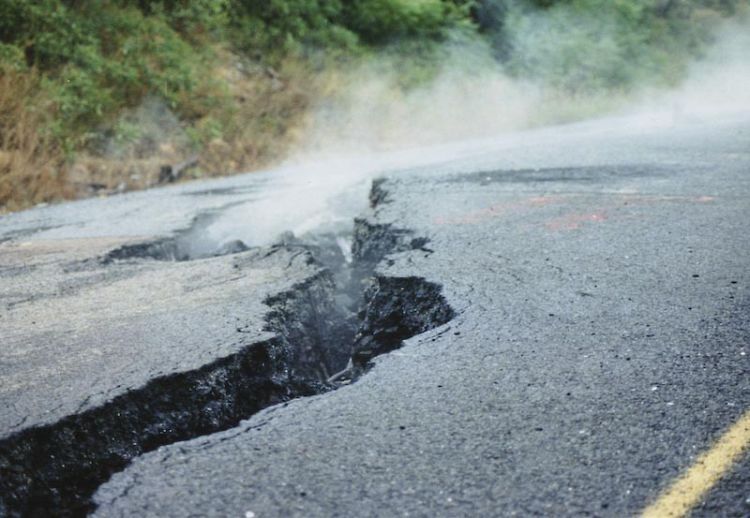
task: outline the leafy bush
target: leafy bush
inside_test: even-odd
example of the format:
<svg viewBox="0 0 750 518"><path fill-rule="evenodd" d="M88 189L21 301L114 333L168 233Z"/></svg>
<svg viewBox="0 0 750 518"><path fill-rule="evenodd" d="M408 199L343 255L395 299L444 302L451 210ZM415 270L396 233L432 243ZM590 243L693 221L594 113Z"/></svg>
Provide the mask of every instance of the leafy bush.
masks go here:
<svg viewBox="0 0 750 518"><path fill-rule="evenodd" d="M267 62L280 63L289 53L300 55L308 48L336 49L339 54L358 54L364 45L408 40L418 42L439 39L448 29L464 22L468 15L464 3L440 0L215 0L101 0L42 0L31 2L24 0L0 0L0 61L3 67L32 67L44 72L40 87L55 106L57 115L48 127L68 151L72 151L86 144L92 131L112 123L122 109L135 106L149 94L161 97L188 122L208 115L219 104L227 101L223 86L211 73L213 48L235 37L245 51L260 54ZM418 43L411 49L418 55Z"/></svg>
<svg viewBox="0 0 750 518"><path fill-rule="evenodd" d="M24 55L22 51L18 46L0 43L0 72L5 72L9 70L21 71L25 69L26 67Z"/></svg>
<svg viewBox="0 0 750 518"><path fill-rule="evenodd" d="M344 23L348 28L360 36L363 41L372 44L382 44L406 38L425 39L441 39L450 30L468 23L468 4L460 4L438 0L353 0L345 11Z"/></svg>
<svg viewBox="0 0 750 518"><path fill-rule="evenodd" d="M69 151L85 143L90 132L115 118L121 109L136 105L147 95L158 95L188 118L200 116L201 104L194 98L197 90L210 97L212 89L204 86L212 81L206 65L210 60L210 50L191 44L177 31L176 27L192 31L200 24L207 30L219 23L222 2L209 1L191 2L148 3L148 16L132 2L102 2L84 1L76 3L76 8L68 8L59 0L44 0L40 2L2 0L0 36L3 40L3 62L17 62L22 54L27 65L42 70L44 75L40 86L56 107L58 116L49 127Z"/></svg>
<svg viewBox="0 0 750 518"><path fill-rule="evenodd" d="M275 50L284 53L312 47L343 50L350 52L357 50L359 44L370 45L381 45L406 40L440 40L449 30L469 26L469 7L471 2L460 0L340 0L235 0L229 5L240 37L246 48Z"/></svg>
<svg viewBox="0 0 750 518"><path fill-rule="evenodd" d="M125 6L135 6L147 16L159 16L164 18L172 28L191 41L200 41L202 37L209 35L221 36L227 24L227 16L230 0L164 0L160 1L146 0L121 0L118 5Z"/></svg>
<svg viewBox="0 0 750 518"><path fill-rule="evenodd" d="M341 0L234 0L230 6L231 17L235 32L244 49L253 52L271 52L276 56L299 51L305 46L314 46L318 47L337 46L352 49L358 41L355 35L340 25L343 9Z"/></svg>

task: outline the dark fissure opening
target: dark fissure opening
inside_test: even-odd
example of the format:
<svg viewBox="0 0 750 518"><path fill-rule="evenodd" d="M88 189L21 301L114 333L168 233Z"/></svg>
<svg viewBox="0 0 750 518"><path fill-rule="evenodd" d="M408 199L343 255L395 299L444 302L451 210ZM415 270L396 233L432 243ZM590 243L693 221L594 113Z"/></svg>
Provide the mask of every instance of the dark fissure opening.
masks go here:
<svg viewBox="0 0 750 518"><path fill-rule="evenodd" d="M98 487L136 457L161 446L229 429L264 408L295 398L322 393L354 380L366 370L370 359L399 347L403 340L448 322L455 315L441 294L440 286L417 277L387 277L375 274L375 266L390 252L424 248L427 240L415 238L407 231L356 219L353 234L322 234L300 240L289 234L268 251L294 248L322 267L319 274L264 302L271 308L266 317L266 329L276 334L272 339L244 347L237 353L192 371L156 378L145 386L122 395L97 408L68 417L50 425L24 430L0 442L0 516L84 516L94 509L91 498ZM196 258L185 252L184 236L169 240L120 248L103 258L103 262L139 258L186 260ZM378 182L373 190L376 201L387 198ZM245 248L238 246L222 253L238 253Z"/></svg>

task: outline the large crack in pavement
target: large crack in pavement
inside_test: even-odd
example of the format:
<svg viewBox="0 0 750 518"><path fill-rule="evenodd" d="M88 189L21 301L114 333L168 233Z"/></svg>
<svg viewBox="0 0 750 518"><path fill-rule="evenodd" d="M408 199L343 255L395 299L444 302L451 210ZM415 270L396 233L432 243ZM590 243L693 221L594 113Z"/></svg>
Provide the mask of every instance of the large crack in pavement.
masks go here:
<svg viewBox="0 0 750 518"><path fill-rule="evenodd" d="M91 510L90 497L99 485L113 473L125 467L132 458L163 445L225 429L267 406L296 397L317 393L324 388L305 369L309 359L296 349L306 351L312 347L307 341L292 345L288 338L305 335L284 320L270 316L297 312L309 319L311 310L317 313L333 312L328 295L332 285L328 273L323 272L270 301L269 324L277 335L273 339L244 347L240 352L192 371L154 379L144 387L119 396L102 406L64 419L51 425L26 430L0 442L0 486L3 514L27 516L42 515L82 515ZM326 318L293 323L303 331L313 326L319 330L328 323Z"/></svg>
<svg viewBox="0 0 750 518"><path fill-rule="evenodd" d="M375 272L387 281L367 283L374 326L362 333L375 343L358 343L364 351L381 349L371 334L397 339L405 317L389 323L387 302L395 315L416 310L413 301L398 302L399 287L413 300L406 276L424 276L444 283L443 292L459 314L452 322L407 341L407 348L379 359L372 373L349 388L265 410L230 431L167 447L140 457L96 491L97 516L159 515L297 516L470 515L635 515L686 469L745 411L748 399L746 342L748 277L746 217L747 156L739 157L735 143L747 142L747 127L719 140L701 128L686 139L654 135L627 127L624 134L607 132L600 141L597 127L572 141L558 129L536 144L517 141L529 151L508 150L508 157L478 158L453 166L393 175L381 190L378 211L356 232L385 235L366 243L356 239L356 257L370 249L375 257L396 231L385 222L430 238L417 249L387 256ZM742 512L745 497L735 484L748 470L738 464L739 479L729 474L709 508ZM651 162L672 172L664 177L631 176L628 162ZM594 168L577 173L577 165L603 165L603 180L597 183ZM490 171L459 183L461 172ZM531 181L522 184L515 170L530 170ZM392 240L410 247L413 235Z"/></svg>
<svg viewBox="0 0 750 518"><path fill-rule="evenodd" d="M0 516L82 516L94 510L92 495L111 475L125 468L132 459L158 447L228 429L262 409L295 398L319 394L357 379L367 368L372 357L399 348L403 340L443 324L455 315L441 294L440 286L417 277L395 278L376 274L376 266L391 252L426 248L427 240L413 237L410 231L356 219L352 236L321 234L302 241L288 234L266 254L295 250L309 263L318 266L318 273L286 291L267 298L266 331L272 332L274 338L246 345L236 353L192 370L158 377L99 406L46 425L27 428L0 441ZM104 266L120 260L190 260L183 237L121 247L103 257ZM373 209L388 198L376 180L370 198ZM217 253L242 252L241 247ZM351 258L345 243L351 239Z"/></svg>

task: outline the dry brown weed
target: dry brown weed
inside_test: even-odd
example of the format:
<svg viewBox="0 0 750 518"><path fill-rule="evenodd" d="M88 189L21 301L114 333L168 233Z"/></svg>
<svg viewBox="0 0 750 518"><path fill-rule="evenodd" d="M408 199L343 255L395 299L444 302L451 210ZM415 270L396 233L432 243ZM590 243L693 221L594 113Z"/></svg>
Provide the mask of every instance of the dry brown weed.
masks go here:
<svg viewBox="0 0 750 518"><path fill-rule="evenodd" d="M70 197L72 193L68 187L65 178L66 172L62 151L43 133L41 117L29 103L31 99L39 99L35 94L38 78L34 72L22 72L11 70L2 70L0 74L0 212L19 210L37 204Z"/></svg>

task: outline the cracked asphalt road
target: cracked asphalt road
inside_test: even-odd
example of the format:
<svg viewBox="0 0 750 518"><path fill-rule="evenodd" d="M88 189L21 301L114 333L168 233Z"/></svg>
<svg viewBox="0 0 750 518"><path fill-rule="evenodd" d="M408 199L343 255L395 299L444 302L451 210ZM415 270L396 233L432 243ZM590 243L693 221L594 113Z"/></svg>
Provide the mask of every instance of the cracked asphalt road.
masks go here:
<svg viewBox="0 0 750 518"><path fill-rule="evenodd" d="M750 407L750 264L750 123L740 118L728 122L669 128L590 124L526 134L503 148L476 157L390 176L380 187L385 195L369 218L430 239L425 249L393 254L380 264L379 273L388 276L420 276L443 286L443 293L457 315L450 323L407 341L404 348L376 359L373 369L358 382L330 393L268 409L229 431L162 448L138 459L97 491L98 516L503 516L554 515L625 516L639 513ZM748 516L750 464L746 455L694 510L695 515Z"/></svg>
<svg viewBox="0 0 750 518"><path fill-rule="evenodd" d="M0 440L22 430L54 423L68 416L78 414L138 388L156 378L196 369L241 350L246 345L268 339L271 334L263 329L268 308L262 301L316 275L320 270L291 249L269 255L268 248L287 226L296 227L326 207L326 198L291 212L284 221L269 221L254 217L252 227L236 233L237 222L263 210L269 196L277 200L299 196L295 188L315 192L315 184L290 188L283 175L264 173L229 178L43 207L0 217L0 331L4 344L0 352ZM183 252L200 261L174 261L132 257L114 261L103 260L112 252L146 243L177 242ZM239 255L211 257L214 252L236 239L243 239L253 250ZM243 209L240 215L231 210Z"/></svg>
<svg viewBox="0 0 750 518"><path fill-rule="evenodd" d="M265 330L266 298L281 292L317 273L318 269L284 251L266 257L266 251L187 262L122 263L104 266L91 259L85 263L55 261L56 256L62 255L71 261L70 250L91 252L91 244L82 239L0 246L4 265L15 265L26 272L8 276L0 275L2 293L11 293L11 289L30 297L8 302L0 322L4 345L0 354L0 402L0 439L20 430L52 423L97 407L120 395L141 387L153 379L196 369L241 351L247 345L268 339L272 334ZM95 247L112 245L111 241L97 241ZM65 271L65 265L77 266L76 271ZM46 289L35 288L32 281Z"/></svg>
<svg viewBox="0 0 750 518"><path fill-rule="evenodd" d="M622 516L638 514L750 407L750 117L740 116L722 121L674 126L622 119L538 130L470 146L450 160L434 155L434 164L385 175L377 207L366 216L373 224L389 224L430 241L419 249L391 254L377 268L384 277L420 277L437 284L456 315L449 323L408 340L403 348L377 358L365 377L336 391L268 408L230 430L167 446L140 457L100 488L95 497L98 516L501 516L556 515ZM60 264L96 257L138 236L163 237L185 230L198 212L216 210L221 216L206 230L213 244L235 238L257 243L237 233L240 225L253 226L242 206L267 207L272 192L245 176L206 184L30 211L2 220L3 269L0 273L6 307L22 312L25 304L47 304L48 297L27 301L24 293L43 293L74 278L73 288L105 293L112 282L132 282L137 273L142 286L158 286L145 278L157 271L174 280L176 298L185 282L209 281L232 256L193 263L119 266L124 280L91 278L89 274L62 272ZM694 509L695 516L750 515L750 459L746 454ZM219 311L196 302L195 311L218 320L242 298L236 293L218 296ZM301 230L320 219L314 209L279 223ZM3 420L3 433L34 412L34 403ZM175 314L154 316L152 328L181 329ZM288 275L310 275L302 266L289 272L269 266L279 287ZM62 257L49 262L36 247L65 247ZM59 305L47 312L58 327L67 309ZM36 397L34 384L6 401ZM6 310L2 331L31 332L7 321ZM242 301L253 319L253 297ZM79 298L95 314L95 299ZM15 390L4 373L3 393ZM71 400L80 406L86 394L76 392ZM29 243L33 252L21 257L22 243ZM196 337L213 334L198 325ZM158 368L145 361L139 373ZM278 229L272 224L262 232L270 236Z"/></svg>

